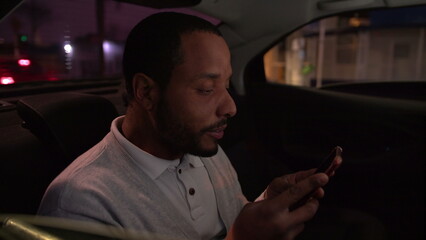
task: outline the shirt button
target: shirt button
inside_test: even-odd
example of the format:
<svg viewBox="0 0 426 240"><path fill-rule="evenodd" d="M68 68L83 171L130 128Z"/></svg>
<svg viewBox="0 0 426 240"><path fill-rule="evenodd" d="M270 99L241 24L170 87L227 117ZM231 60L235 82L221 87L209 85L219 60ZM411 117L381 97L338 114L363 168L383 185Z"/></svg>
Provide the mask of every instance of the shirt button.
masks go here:
<svg viewBox="0 0 426 240"><path fill-rule="evenodd" d="M192 195L196 194L195 193L195 189L194 188L190 188L189 190L189 194Z"/></svg>
<svg viewBox="0 0 426 240"><path fill-rule="evenodd" d="M179 168L178 173L181 174L182 172L181 168L180 170Z"/></svg>

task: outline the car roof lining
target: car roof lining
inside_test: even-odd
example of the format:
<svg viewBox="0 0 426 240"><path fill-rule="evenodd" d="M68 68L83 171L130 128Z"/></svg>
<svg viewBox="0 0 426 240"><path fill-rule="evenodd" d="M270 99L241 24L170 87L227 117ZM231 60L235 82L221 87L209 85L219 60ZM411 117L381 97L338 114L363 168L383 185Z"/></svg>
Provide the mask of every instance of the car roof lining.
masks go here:
<svg viewBox="0 0 426 240"><path fill-rule="evenodd" d="M2 1L0 4L0 21L6 17L9 13L13 12L13 9L17 8L23 1L24 0L9 0L7 1Z"/></svg>
<svg viewBox="0 0 426 240"><path fill-rule="evenodd" d="M154 0L114 0L117 1L122 2L126 2L143 6L148 7L159 9L170 8L191 7L196 5L200 3L202 1L200 0L160 0L162 1Z"/></svg>

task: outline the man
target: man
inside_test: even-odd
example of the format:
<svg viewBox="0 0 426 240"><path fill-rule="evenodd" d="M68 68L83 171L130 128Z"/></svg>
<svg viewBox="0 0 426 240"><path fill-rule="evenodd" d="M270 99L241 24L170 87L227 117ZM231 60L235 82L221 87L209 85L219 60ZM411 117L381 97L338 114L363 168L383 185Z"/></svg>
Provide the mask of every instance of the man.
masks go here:
<svg viewBox="0 0 426 240"><path fill-rule="evenodd" d="M321 187L327 183L328 177L324 174L315 174L310 170L282 177L270 184L262 199L255 203L248 203L242 192L235 172L224 152L218 145L218 140L223 137L228 119L235 115L237 110L234 102L227 90L232 73L229 50L225 41L214 25L196 17L175 13L159 13L146 18L135 27L128 36L123 58L123 67L129 104L125 115L114 120L110 132L102 141L78 158L51 183L43 199L39 210L40 214L74 219L94 221L140 231L157 233L182 239L292 239L302 231L304 222L312 218L318 207L317 199L323 195ZM289 211L289 207L314 190L316 195L299 208Z"/></svg>

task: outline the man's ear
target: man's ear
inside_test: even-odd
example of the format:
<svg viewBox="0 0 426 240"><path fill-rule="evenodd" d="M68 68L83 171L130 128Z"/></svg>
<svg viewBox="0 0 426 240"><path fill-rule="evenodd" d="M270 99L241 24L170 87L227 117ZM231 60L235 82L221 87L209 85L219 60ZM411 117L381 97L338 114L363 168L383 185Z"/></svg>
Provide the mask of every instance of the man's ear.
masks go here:
<svg viewBox="0 0 426 240"><path fill-rule="evenodd" d="M143 106L148 110L152 110L153 108L156 104L158 97L158 84L152 79L146 75L142 73L136 73L133 78L133 85L134 95L136 102Z"/></svg>

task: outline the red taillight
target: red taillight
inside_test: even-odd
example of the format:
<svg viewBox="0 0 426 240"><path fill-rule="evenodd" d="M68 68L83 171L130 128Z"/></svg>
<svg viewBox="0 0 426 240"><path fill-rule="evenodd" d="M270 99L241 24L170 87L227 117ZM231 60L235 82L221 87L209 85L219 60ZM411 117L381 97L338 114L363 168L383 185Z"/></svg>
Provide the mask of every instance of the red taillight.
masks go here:
<svg viewBox="0 0 426 240"><path fill-rule="evenodd" d="M13 84L16 82L14 81L13 77L1 77L0 80L0 84L4 85Z"/></svg>
<svg viewBox="0 0 426 240"><path fill-rule="evenodd" d="M19 59L18 62L19 65L23 67L29 66L31 65L31 61L28 59Z"/></svg>

